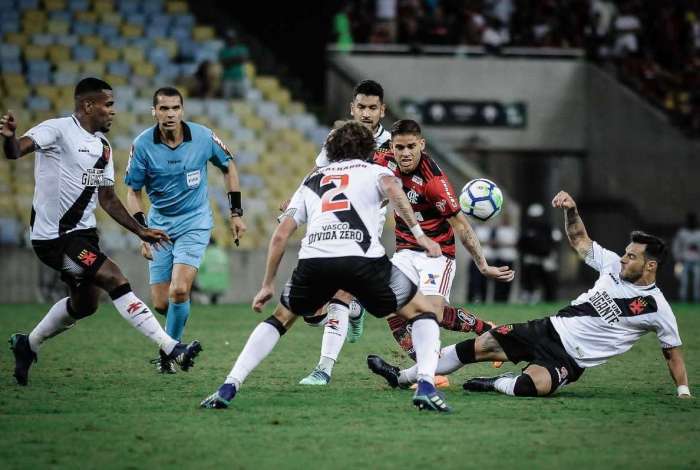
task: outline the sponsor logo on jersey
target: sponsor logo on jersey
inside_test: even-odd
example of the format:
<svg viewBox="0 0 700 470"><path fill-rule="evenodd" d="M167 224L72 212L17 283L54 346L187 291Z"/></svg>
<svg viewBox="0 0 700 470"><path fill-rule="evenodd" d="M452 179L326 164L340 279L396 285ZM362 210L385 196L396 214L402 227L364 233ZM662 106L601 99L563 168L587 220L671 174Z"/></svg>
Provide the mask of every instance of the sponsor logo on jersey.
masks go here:
<svg viewBox="0 0 700 470"><path fill-rule="evenodd" d="M82 176L82 184L87 187L98 187L103 185L104 179L104 169L96 168L89 168L85 170Z"/></svg>
<svg viewBox="0 0 700 470"><path fill-rule="evenodd" d="M79 147L78 152L83 153L88 153L90 152L89 149L85 148L80 148Z"/></svg>
<svg viewBox="0 0 700 470"><path fill-rule="evenodd" d="M212 132L212 138L217 145L222 148L226 154L230 156L231 154L229 150L225 144L223 142L216 134Z"/></svg>
<svg viewBox="0 0 700 470"><path fill-rule="evenodd" d="M457 310L457 317L463 322L467 324L473 328L476 324L476 319L474 315L470 313L468 313L462 310Z"/></svg>
<svg viewBox="0 0 700 470"><path fill-rule="evenodd" d="M459 207L457 203L456 199L449 187L447 180L445 178L441 178L440 180L443 186L444 192L444 193L449 199L449 201L452 207Z"/></svg>
<svg viewBox="0 0 700 470"><path fill-rule="evenodd" d="M598 291L590 298L589 302L599 316L610 325L619 322L619 318L622 314L622 311L613 298L605 291Z"/></svg>
<svg viewBox="0 0 700 470"><path fill-rule="evenodd" d="M78 256L78 259L86 266L92 266L96 260L97 259L97 255L96 254L85 249L84 248Z"/></svg>
<svg viewBox="0 0 700 470"><path fill-rule="evenodd" d="M389 161L388 163L387 161L387 166L390 170L395 171L397 170L397 165L395 162L391 161Z"/></svg>
<svg viewBox="0 0 700 470"><path fill-rule="evenodd" d="M418 201L419 195L415 190L411 189L406 195L411 204L416 204Z"/></svg>
<svg viewBox="0 0 700 470"><path fill-rule="evenodd" d="M436 275L432 273L428 273L426 279L426 284L435 285L437 284L437 280L440 276L441 275Z"/></svg>
<svg viewBox="0 0 700 470"><path fill-rule="evenodd" d="M350 228L350 224L346 222L321 225L321 230L323 231L308 234L307 238L309 246L319 241L340 240L346 240L355 241L359 243L364 240L364 236L361 230Z"/></svg>
<svg viewBox="0 0 700 470"><path fill-rule="evenodd" d="M423 185L424 184L424 180L419 176L414 174L411 180L415 183L419 185Z"/></svg>
<svg viewBox="0 0 700 470"><path fill-rule="evenodd" d="M620 283L616 277L611 273L608 273L610 277L616 285L619 285Z"/></svg>

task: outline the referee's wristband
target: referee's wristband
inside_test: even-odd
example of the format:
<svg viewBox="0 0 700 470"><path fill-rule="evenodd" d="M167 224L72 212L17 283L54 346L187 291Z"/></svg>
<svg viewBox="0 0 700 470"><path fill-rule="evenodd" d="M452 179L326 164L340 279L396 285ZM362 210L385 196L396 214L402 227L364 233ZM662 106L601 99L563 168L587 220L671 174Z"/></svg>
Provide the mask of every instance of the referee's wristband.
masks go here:
<svg viewBox="0 0 700 470"><path fill-rule="evenodd" d="M231 216L243 216L243 211L241 201L241 191L234 191L232 192L228 192L228 197Z"/></svg>
<svg viewBox="0 0 700 470"><path fill-rule="evenodd" d="M410 228L410 230L413 236L417 239L417 238L425 235L422 229L418 223Z"/></svg>
<svg viewBox="0 0 700 470"><path fill-rule="evenodd" d="M145 214L142 212L138 212L134 214L133 213L133 218L141 225L144 227L147 227L147 223L146 221Z"/></svg>
<svg viewBox="0 0 700 470"><path fill-rule="evenodd" d="M685 395L691 395L690 392L689 387L686 385L679 385L677 388L677 394L678 396Z"/></svg>

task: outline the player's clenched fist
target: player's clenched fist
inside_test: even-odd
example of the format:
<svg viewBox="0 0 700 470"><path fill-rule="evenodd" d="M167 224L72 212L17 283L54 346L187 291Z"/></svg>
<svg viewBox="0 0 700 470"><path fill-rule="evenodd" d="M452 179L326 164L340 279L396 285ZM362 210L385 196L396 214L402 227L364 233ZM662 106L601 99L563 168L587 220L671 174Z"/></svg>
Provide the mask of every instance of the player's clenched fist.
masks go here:
<svg viewBox="0 0 700 470"><path fill-rule="evenodd" d="M0 135L8 138L14 136L17 127L17 123L15 118L10 110L0 118Z"/></svg>
<svg viewBox="0 0 700 470"><path fill-rule="evenodd" d="M576 203L569 193L563 191L559 191L552 201L552 206L556 208L567 209L571 209L576 207Z"/></svg>

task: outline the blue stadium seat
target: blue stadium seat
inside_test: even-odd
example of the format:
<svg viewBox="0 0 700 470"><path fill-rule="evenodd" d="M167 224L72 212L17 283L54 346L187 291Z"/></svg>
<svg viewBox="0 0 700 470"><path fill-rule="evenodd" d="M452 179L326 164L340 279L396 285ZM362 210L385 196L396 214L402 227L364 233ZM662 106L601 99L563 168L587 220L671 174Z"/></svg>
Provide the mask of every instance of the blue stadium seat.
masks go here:
<svg viewBox="0 0 700 470"><path fill-rule="evenodd" d="M32 44L44 47L48 47L56 43L56 37L51 34L36 34L32 36Z"/></svg>
<svg viewBox="0 0 700 470"><path fill-rule="evenodd" d="M129 76L131 72L131 68L129 64L125 62L121 61L114 61L116 62L111 62L107 64L107 73L113 75L123 76L125 77Z"/></svg>
<svg viewBox="0 0 700 470"><path fill-rule="evenodd" d="M160 13L149 15L147 23L149 28L152 27L165 27L165 28L169 27L173 19L170 15L158 12Z"/></svg>
<svg viewBox="0 0 700 470"><path fill-rule="evenodd" d="M18 0L17 5L18 6L20 10L24 11L25 10L34 10L39 9L39 0Z"/></svg>
<svg viewBox="0 0 700 470"><path fill-rule="evenodd" d="M72 26L72 30L74 34L81 36L93 35L95 32L98 24L79 21L75 21Z"/></svg>
<svg viewBox="0 0 700 470"><path fill-rule="evenodd" d="M162 82L172 82L179 76L180 72L180 67L176 64L168 62L158 67L158 70L156 75L157 81Z"/></svg>
<svg viewBox="0 0 700 470"><path fill-rule="evenodd" d="M3 73L14 74L22 74L22 66L21 62L17 59L0 59L0 69Z"/></svg>
<svg viewBox="0 0 700 470"><path fill-rule="evenodd" d="M72 48L77 45L78 45L79 41L79 37L75 35L62 35L57 38L56 39L56 43L62 45Z"/></svg>
<svg viewBox="0 0 700 470"><path fill-rule="evenodd" d="M49 61L45 60L31 60L27 61L26 60L27 72L28 73L30 80L32 75L51 75L52 65Z"/></svg>
<svg viewBox="0 0 700 470"><path fill-rule="evenodd" d="M93 61L95 58L95 51L93 47L85 45L75 45L72 49L72 54L73 60L80 62L84 62Z"/></svg>
<svg viewBox="0 0 700 470"><path fill-rule="evenodd" d="M126 16L133 14L140 13L141 9L142 2L135 0L123 0L117 3L117 8L119 12Z"/></svg>
<svg viewBox="0 0 700 470"><path fill-rule="evenodd" d="M152 1L144 2L142 6L142 10L144 14L149 14L158 13L163 10L163 2L160 0L150 0Z"/></svg>
<svg viewBox="0 0 700 470"><path fill-rule="evenodd" d="M120 36L120 32L118 26L114 25L101 23L96 30L96 34L106 41Z"/></svg>
<svg viewBox="0 0 700 470"><path fill-rule="evenodd" d="M53 84L60 86L74 86L79 78L79 74L65 71L57 71L53 76Z"/></svg>
<svg viewBox="0 0 700 470"><path fill-rule="evenodd" d="M149 61L155 65L160 67L161 66L170 63L169 53L164 49L158 47L154 47L147 51L146 55Z"/></svg>
<svg viewBox="0 0 700 470"><path fill-rule="evenodd" d="M0 59L5 60L20 60L21 50L19 46L12 44L3 44L2 48L0 48Z"/></svg>
<svg viewBox="0 0 700 470"><path fill-rule="evenodd" d="M145 22L145 18L144 17L141 13L137 12L135 12L131 13L125 14L125 23L135 25L144 26Z"/></svg>
<svg viewBox="0 0 700 470"><path fill-rule="evenodd" d="M105 45L106 45L114 49L123 49L123 48L128 46L130 44L129 43L126 38L119 36L120 37L116 37L110 38L105 40Z"/></svg>
<svg viewBox="0 0 700 470"><path fill-rule="evenodd" d="M85 11L89 10L90 6L90 2L87 0L69 0L68 5L68 9L73 12L81 11Z"/></svg>
<svg viewBox="0 0 700 470"><path fill-rule="evenodd" d="M179 43L184 42L191 42L192 28L187 27L176 26L178 27L171 27L167 37L177 40Z"/></svg>
<svg viewBox="0 0 700 470"><path fill-rule="evenodd" d="M0 220L0 245L16 245L20 244L22 228L20 221L14 218L1 217Z"/></svg>
<svg viewBox="0 0 700 470"><path fill-rule="evenodd" d="M181 15L177 15L173 16L173 22L174 26L179 27L191 28L195 26L196 21L193 15L189 14L183 14Z"/></svg>
<svg viewBox="0 0 700 470"><path fill-rule="evenodd" d="M49 13L49 20L57 20L69 22L72 20L72 16L71 12L63 10L59 10L57 11L53 11Z"/></svg>
<svg viewBox="0 0 700 470"><path fill-rule="evenodd" d="M145 50L149 50L152 46L152 39L145 37L135 37L133 38L128 38L126 43L130 46L135 46L141 49Z"/></svg>
<svg viewBox="0 0 700 470"><path fill-rule="evenodd" d="M28 109L32 111L51 111L51 103L49 99L45 97L39 96L29 96L26 103Z"/></svg>
<svg viewBox="0 0 700 470"><path fill-rule="evenodd" d="M158 38L167 37L168 31L167 26L163 25L148 25L145 29L145 33L147 37L153 39Z"/></svg>

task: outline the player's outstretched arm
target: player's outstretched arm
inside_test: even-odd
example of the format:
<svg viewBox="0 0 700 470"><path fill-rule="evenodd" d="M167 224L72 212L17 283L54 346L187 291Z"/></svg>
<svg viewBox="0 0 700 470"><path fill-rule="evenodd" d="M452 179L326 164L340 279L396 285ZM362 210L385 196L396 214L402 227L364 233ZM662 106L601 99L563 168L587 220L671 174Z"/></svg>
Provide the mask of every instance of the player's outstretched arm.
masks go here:
<svg viewBox="0 0 700 470"><path fill-rule="evenodd" d="M560 191L554 198L552 202L552 207L564 209L565 217L565 228L570 244L577 252L581 258L585 258L592 246L592 242L587 233L586 229L578 212L576 204L573 198L566 191Z"/></svg>
<svg viewBox="0 0 700 470"><path fill-rule="evenodd" d="M22 137L19 139L16 138L17 121L11 111L9 111L0 118L0 133L3 137L3 150L6 158L12 160L19 158L34 151L35 149L35 144L33 140L28 137Z"/></svg>
<svg viewBox="0 0 700 470"><path fill-rule="evenodd" d="M148 228L143 226L135 219L130 215L116 194L113 186L101 186L98 193L98 197L100 205L114 220L128 230L135 234L145 242L157 244L169 242L169 238L167 234L161 230Z"/></svg>
<svg viewBox="0 0 700 470"><path fill-rule="evenodd" d="M380 178L380 187L383 193L393 205L399 215L409 227L418 244L425 249L429 257L439 257L442 253L439 244L435 242L425 235L417 221L415 214L408 199L407 198L398 179L394 176L385 175Z"/></svg>
<svg viewBox="0 0 700 470"><path fill-rule="evenodd" d="M669 371L677 387L677 394L679 398L691 398L690 389L689 391L687 374L683 356L679 347L662 349L662 352L666 360Z"/></svg>
<svg viewBox="0 0 700 470"><path fill-rule="evenodd" d="M480 271L485 276L503 282L511 282L514 278L514 271L508 266L502 266L498 267L490 266L484 256L482 248L477 236L466 217L461 211L455 215L447 219L459 239L463 245L469 252Z"/></svg>
<svg viewBox="0 0 700 470"><path fill-rule="evenodd" d="M297 228L296 221L291 217L283 217L273 234L269 244L266 265L266 270L260 291L256 295L253 301L252 306L253 310L260 312L265 303L271 299L274 295L274 283L280 263L284 254L288 240Z"/></svg>

